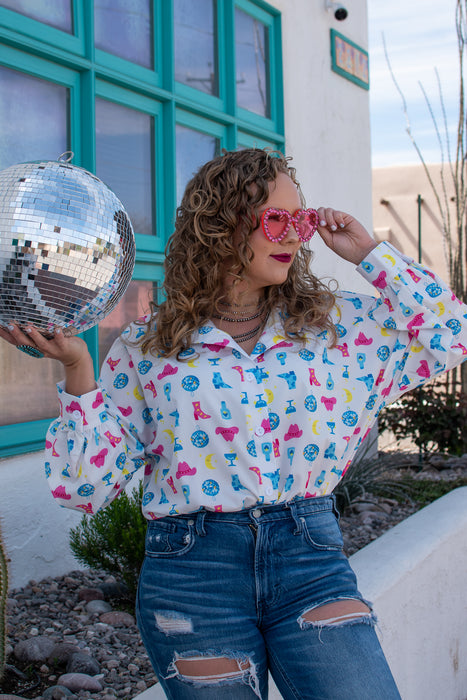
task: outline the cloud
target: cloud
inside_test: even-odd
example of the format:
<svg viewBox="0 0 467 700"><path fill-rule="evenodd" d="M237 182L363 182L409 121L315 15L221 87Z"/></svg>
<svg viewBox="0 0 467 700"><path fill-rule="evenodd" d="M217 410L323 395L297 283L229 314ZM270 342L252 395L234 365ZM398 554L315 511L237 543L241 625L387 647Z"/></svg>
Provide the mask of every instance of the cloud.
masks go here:
<svg viewBox="0 0 467 700"><path fill-rule="evenodd" d="M436 159L440 159L434 127L419 83L422 83L438 119L442 121L435 67L439 74L449 125L449 131L454 134L457 120L458 100L458 62L455 17L456 0L424 0L423 4L402 0L393 0L389 3L383 3L379 0L368 0L369 25L370 81L370 104L372 135L373 163L383 165L385 159L393 165L398 157L401 162L418 162L418 157L405 131L406 123L402 110L402 102L390 74L384 54L382 35L383 31L393 71L406 100L412 127L417 139L421 139L424 147Z"/></svg>

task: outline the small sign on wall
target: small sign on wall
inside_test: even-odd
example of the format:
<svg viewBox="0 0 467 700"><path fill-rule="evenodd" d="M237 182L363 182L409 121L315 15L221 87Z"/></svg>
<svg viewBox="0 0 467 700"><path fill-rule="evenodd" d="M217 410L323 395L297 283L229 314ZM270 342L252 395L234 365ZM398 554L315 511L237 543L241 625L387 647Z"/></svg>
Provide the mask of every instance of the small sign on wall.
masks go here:
<svg viewBox="0 0 467 700"><path fill-rule="evenodd" d="M332 70L363 88L369 90L369 57L367 52L356 44L335 30L331 28L331 46Z"/></svg>

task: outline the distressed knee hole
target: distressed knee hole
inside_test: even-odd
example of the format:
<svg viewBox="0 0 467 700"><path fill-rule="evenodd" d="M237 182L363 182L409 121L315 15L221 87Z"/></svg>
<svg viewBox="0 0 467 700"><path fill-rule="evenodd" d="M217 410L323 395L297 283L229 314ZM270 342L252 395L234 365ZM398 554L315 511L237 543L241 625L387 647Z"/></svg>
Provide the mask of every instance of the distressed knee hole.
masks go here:
<svg viewBox="0 0 467 700"><path fill-rule="evenodd" d="M179 658L174 664L178 672L185 677L211 679L220 679L242 677L246 670L250 668L250 664L247 659L241 660L225 657L215 657L211 658L201 657L195 657L193 658Z"/></svg>
<svg viewBox="0 0 467 700"><path fill-rule="evenodd" d="M306 611L299 619L299 623L304 627L304 623L308 623L314 626L336 626L359 619L371 617L371 612L367 605L361 601L354 599L347 599L324 604Z"/></svg>
<svg viewBox="0 0 467 700"><path fill-rule="evenodd" d="M217 655L210 656L186 655L182 656L175 652L175 657L169 668L169 673L165 678L172 678L176 677L181 681L192 685L203 686L242 683L249 686L257 697L261 700L261 696L255 663L246 656L240 655L238 657Z"/></svg>

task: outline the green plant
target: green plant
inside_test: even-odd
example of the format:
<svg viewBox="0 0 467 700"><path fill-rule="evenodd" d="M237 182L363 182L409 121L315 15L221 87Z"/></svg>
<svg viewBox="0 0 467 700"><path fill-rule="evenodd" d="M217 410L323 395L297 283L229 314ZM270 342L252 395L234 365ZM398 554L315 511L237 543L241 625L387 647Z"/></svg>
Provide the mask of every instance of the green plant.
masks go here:
<svg viewBox="0 0 467 700"><path fill-rule="evenodd" d="M6 660L6 642L7 634L6 611L6 603L8 595L8 588L9 584L8 577L8 562L6 557L2 535L0 530L0 681L3 677Z"/></svg>
<svg viewBox="0 0 467 700"><path fill-rule="evenodd" d="M407 500L407 491L400 479L394 472L395 465L393 457L390 452L383 453L376 450L377 438L365 442L333 492L336 497L336 505L341 513L358 498L360 500L369 494L399 498L403 500Z"/></svg>
<svg viewBox="0 0 467 700"><path fill-rule="evenodd" d="M384 409L379 416L379 431L390 430L398 441L408 437L420 448L426 453L437 451L450 454L461 455L467 452L467 433L465 429L467 420L467 394L457 391L448 393L443 385L438 382L431 382L423 387L409 392L394 404Z"/></svg>
<svg viewBox="0 0 467 700"><path fill-rule="evenodd" d="M124 491L108 506L92 516L84 515L80 523L70 531L70 548L79 562L93 568L98 568L115 575L125 583L132 597L136 594L139 572L144 558L146 522L141 510L143 487L141 483L138 487L134 488L130 496Z"/></svg>
<svg viewBox="0 0 467 700"><path fill-rule="evenodd" d="M460 477L454 480L448 480L416 479L409 477L405 477L402 481L407 491L411 498L422 506L427 505L457 488L467 486L467 477Z"/></svg>

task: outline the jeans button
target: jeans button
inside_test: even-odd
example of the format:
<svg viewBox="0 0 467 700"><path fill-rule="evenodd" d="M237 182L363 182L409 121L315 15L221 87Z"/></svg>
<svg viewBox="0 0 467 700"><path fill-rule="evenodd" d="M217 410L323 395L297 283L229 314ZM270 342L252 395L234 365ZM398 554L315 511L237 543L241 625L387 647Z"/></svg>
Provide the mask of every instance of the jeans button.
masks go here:
<svg viewBox="0 0 467 700"><path fill-rule="evenodd" d="M262 511L259 509L255 509L252 513L252 514L255 518L259 518L262 514Z"/></svg>

